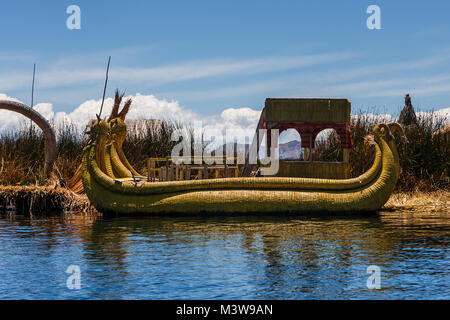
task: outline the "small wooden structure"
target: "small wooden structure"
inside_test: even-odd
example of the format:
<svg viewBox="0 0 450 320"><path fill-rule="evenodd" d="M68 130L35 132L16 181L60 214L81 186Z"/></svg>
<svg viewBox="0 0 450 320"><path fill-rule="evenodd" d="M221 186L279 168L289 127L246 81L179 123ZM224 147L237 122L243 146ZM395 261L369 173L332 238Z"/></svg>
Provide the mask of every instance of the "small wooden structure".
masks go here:
<svg viewBox="0 0 450 320"><path fill-rule="evenodd" d="M236 157L232 158L227 158L219 159L221 164L207 164L212 163L218 158L191 158L191 164L174 164L171 158L149 158L147 164L147 180L151 182L160 181L166 181L197 180L219 178L238 177L243 168L243 164L238 164Z"/></svg>
<svg viewBox="0 0 450 320"><path fill-rule="evenodd" d="M265 102L265 106L261 115L253 142L257 144L257 149L259 153L259 145L258 140L259 129L267 129L266 142L266 147L268 154L270 154L271 142L271 133L270 129L279 129L279 133L289 129L295 129L299 134L301 138L301 145L304 150L304 159L307 161L297 160L280 160L279 170L277 176L345 179L349 177L350 168L348 161L349 150L352 148L352 141L350 129L350 121L351 103L346 99L321 99L277 98L268 98ZM335 130L340 137L343 150L343 162L317 162L313 161L312 154L317 136L322 130L331 128ZM250 175L252 165L246 165L243 176Z"/></svg>

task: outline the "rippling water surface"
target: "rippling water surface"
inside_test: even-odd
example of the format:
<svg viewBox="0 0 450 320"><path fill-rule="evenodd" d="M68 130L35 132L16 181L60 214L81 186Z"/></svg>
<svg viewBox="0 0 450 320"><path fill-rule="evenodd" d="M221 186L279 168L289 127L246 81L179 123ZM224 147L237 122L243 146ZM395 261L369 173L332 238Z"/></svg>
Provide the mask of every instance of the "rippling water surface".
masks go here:
<svg viewBox="0 0 450 320"><path fill-rule="evenodd" d="M196 217L96 219L71 215L57 218L27 219L18 216L0 218L0 299L364 299L450 299L450 215L443 213L382 212L378 215L359 217L224 217L208 218ZM66 283L69 276L66 272L69 265L78 265L81 271L81 290L68 290ZM366 268L376 264L381 270L381 290L369 290L366 283L369 275Z"/></svg>

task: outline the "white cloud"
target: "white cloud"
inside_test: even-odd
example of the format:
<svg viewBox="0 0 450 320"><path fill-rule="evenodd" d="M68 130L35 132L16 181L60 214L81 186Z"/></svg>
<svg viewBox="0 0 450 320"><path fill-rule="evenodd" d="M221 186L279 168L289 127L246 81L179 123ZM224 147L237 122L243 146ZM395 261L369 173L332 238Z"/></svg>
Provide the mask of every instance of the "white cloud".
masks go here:
<svg viewBox="0 0 450 320"><path fill-rule="evenodd" d="M256 128L256 126L261 114L261 110L255 110L248 108L230 108L223 110L220 116L221 122L225 128Z"/></svg>
<svg viewBox="0 0 450 320"><path fill-rule="evenodd" d="M190 122L196 119L197 115L192 111L183 107L176 101L171 101L161 100L152 95L143 95L138 93L134 96L127 96L122 100L124 101L131 97L133 101L132 106L127 116L127 119L169 119L182 122ZM90 120L95 118L101 107L101 100L87 100L70 113L59 112L54 119L55 124L59 124L63 121L71 123L75 125L80 129L83 129ZM102 118L104 118L110 114L114 101L113 98L106 98L102 112Z"/></svg>
<svg viewBox="0 0 450 320"><path fill-rule="evenodd" d="M445 125L450 124L450 108L445 108L430 112L416 112L417 117L425 117L431 113L433 113L434 117L432 118L433 120L434 125L438 124L442 124Z"/></svg>
<svg viewBox="0 0 450 320"><path fill-rule="evenodd" d="M180 105L178 101L170 101L158 99L153 95L143 95L139 93L133 96L128 96L123 99L133 98L133 102L132 106L127 116L127 119L169 119L184 123L193 123L200 120L204 129L213 129L218 130L224 134L226 129L231 131L236 130L243 130L248 137L252 137L262 110L256 110L249 108L228 108L222 111L220 115L207 116L203 116L191 110ZM101 105L101 100L89 100L84 102L71 112L54 112L52 103L43 103L37 104L34 108L50 121L56 126L63 124L74 124L81 133L87 124L91 119L95 119L95 114L98 113ZM27 119L16 113L4 110L0 110L0 132L17 128L26 123ZM381 121L392 121L393 117L389 114L377 114L367 113L363 115L371 119ZM113 98L106 98L102 115L103 119L110 113L113 103ZM298 140L298 135L293 132L289 131L283 134L281 143L293 140ZM449 124L450 108L445 108L434 112L435 115L445 118ZM11 100L20 102L19 100L0 93L0 100ZM418 112L417 115L423 115L427 112ZM239 141L240 144L245 141Z"/></svg>
<svg viewBox="0 0 450 320"><path fill-rule="evenodd" d="M23 123L24 119L24 117L17 113L16 113L9 111L4 110L0 110L0 132L2 132L18 127ZM17 99L7 96L6 94L0 93L0 100L8 100L18 102L22 102Z"/></svg>
<svg viewBox="0 0 450 320"><path fill-rule="evenodd" d="M225 109L220 115L212 116L202 116L180 105L178 101L170 101L158 99L153 95L143 95L139 93L133 96L126 96L123 101L131 97L133 101L132 106L127 116L127 119L168 119L184 123L192 123L195 121L202 121L203 127L210 128L215 128L221 130L226 128L235 129L249 128L253 130L256 126L261 111L255 110L248 108L233 108ZM64 124L74 124L81 132L90 120L95 119L101 105L101 100L89 100L84 102L71 112L54 112L52 103L40 103L33 107L56 126ZM6 110L0 110L0 131L8 130L20 127L27 121L22 115ZM103 118L110 114L113 104L113 98L106 98L104 104L102 115ZM0 93L0 100L10 100L20 102L19 100Z"/></svg>
<svg viewBox="0 0 450 320"><path fill-rule="evenodd" d="M214 89L202 90L163 92L163 94L180 97L185 100L196 101L215 100L223 98L248 96L258 94L269 96L273 94L277 95L281 92L286 97L336 97L361 98L380 98L399 97L404 96L405 93L409 93L414 96L428 96L450 92L450 75L446 74L438 74L431 76L409 76L406 82L404 77L392 76L387 79L361 80L346 81L345 72L340 76L332 77L328 75L324 76L323 70L306 75L272 77L267 80L260 80L247 83Z"/></svg>
<svg viewBox="0 0 450 320"><path fill-rule="evenodd" d="M446 123L450 123L450 108L442 108L444 109L440 109L434 112L437 116L441 117L446 119Z"/></svg>
<svg viewBox="0 0 450 320"><path fill-rule="evenodd" d="M249 75L270 72L287 70L325 63L341 61L349 58L353 55L345 54L321 54L290 57L276 57L234 60L228 59L214 59L199 61L193 61L149 68L134 68L119 66L112 68L110 72L110 78L116 81L125 81L129 83L137 83L149 85L158 85L183 81L214 77L245 74ZM36 81L41 89L78 85L83 85L104 80L105 74L104 68L97 68L77 66L77 68L70 67L73 63L68 64L57 61L38 74ZM30 78L29 73L12 73L0 75L0 87L4 90L11 90L22 89L29 86Z"/></svg>
<svg viewBox="0 0 450 320"><path fill-rule="evenodd" d="M21 102L21 101L15 98L11 97L10 98L7 94L1 93L0 94L0 100L8 100L17 102Z"/></svg>

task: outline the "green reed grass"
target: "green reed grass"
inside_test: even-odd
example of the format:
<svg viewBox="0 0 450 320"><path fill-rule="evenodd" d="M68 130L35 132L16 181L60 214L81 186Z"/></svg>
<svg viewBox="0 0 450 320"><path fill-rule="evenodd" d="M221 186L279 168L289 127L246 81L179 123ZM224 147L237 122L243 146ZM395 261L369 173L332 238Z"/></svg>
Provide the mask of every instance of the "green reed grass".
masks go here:
<svg viewBox="0 0 450 320"><path fill-rule="evenodd" d="M402 170L397 187L397 191L435 190L448 188L449 156L450 142L447 134L433 134L445 125L446 119L440 118L434 114L418 115L418 125L405 128L408 143L399 145L399 151ZM43 184L44 139L40 129L33 125L28 124L17 130L0 133L0 185L26 185ZM149 157L169 157L173 148L178 142L171 140L172 133L177 129L181 129L193 139L193 130L183 124L170 120L163 121L150 121L144 126L136 122L128 125L128 132L123 148L130 162L140 171L145 173L146 162ZM54 178L69 179L73 174L80 163L83 146L83 134L73 126L65 125L56 128L58 155L55 165ZM354 147L350 153L351 176L358 176L369 168L373 162L374 152L373 147L364 142L366 137L372 133L373 125L382 120L371 117L364 113L352 117L351 125ZM326 140L317 140L314 153L314 160L323 161L342 161L342 149L337 135L334 131Z"/></svg>
<svg viewBox="0 0 450 320"><path fill-rule="evenodd" d="M401 169L401 173L397 185L397 191L403 191L407 192L419 190L430 191L448 188L449 182L448 174L450 167L450 144L448 132L437 132L445 126L447 119L434 113L419 114L417 116L418 124L404 128L407 139L407 143L400 143L397 137ZM374 156L374 148L367 143L366 137L372 135L372 129L381 119L372 117L364 112L352 117L351 128L354 147L350 153L351 176L356 177L369 169L373 162ZM339 136L333 131L326 140L317 141L313 159L320 161L342 161L342 149Z"/></svg>

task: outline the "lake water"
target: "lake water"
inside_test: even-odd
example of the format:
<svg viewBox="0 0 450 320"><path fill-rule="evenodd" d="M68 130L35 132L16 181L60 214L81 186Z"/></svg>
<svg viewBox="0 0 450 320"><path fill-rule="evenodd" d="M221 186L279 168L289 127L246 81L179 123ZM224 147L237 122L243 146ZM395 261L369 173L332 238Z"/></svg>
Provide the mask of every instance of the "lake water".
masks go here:
<svg viewBox="0 0 450 320"><path fill-rule="evenodd" d="M268 217L222 217L208 218L196 217L96 219L71 215L61 217L34 219L15 217L0 218L0 299L450 299L450 215L443 213L382 212L373 216L351 217L300 217L290 216ZM373 273L367 273L368 266L377 266L380 271L380 289L368 289L367 280ZM70 265L79 267L80 289L69 289L67 285L68 277L77 275L65 273ZM71 277L69 286L77 283Z"/></svg>

